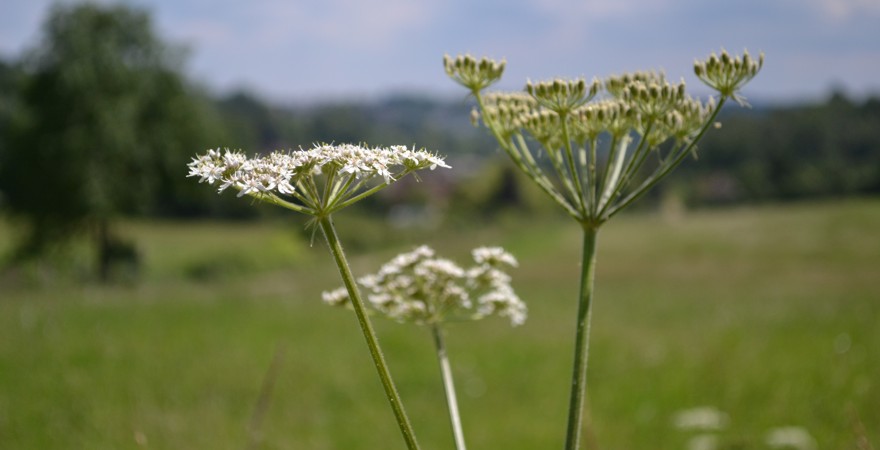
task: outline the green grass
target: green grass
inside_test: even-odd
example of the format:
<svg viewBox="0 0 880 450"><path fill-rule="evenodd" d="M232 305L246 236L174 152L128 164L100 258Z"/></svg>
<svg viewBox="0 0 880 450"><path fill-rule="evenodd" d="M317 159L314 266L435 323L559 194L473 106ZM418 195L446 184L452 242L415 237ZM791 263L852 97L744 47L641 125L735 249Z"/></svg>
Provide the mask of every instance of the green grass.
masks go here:
<svg viewBox="0 0 880 450"><path fill-rule="evenodd" d="M382 449L403 447L352 313L321 305L319 292L341 284L322 240L311 247L299 221L282 224L138 223L124 227L143 247L144 270L140 283L104 287L67 281L22 283L7 275L0 285L0 449L241 449L248 443L247 429L263 378L277 348L283 355L271 403L261 426L264 449ZM719 434L723 448L763 449L766 432L778 426L802 426L815 437L821 450L856 449L861 425L876 449L880 440L880 200L850 201L693 212L676 221L649 214L622 216L604 228L599 237L597 285L589 375L590 443L607 450L684 449L690 435L671 425L676 411L710 405L730 415L728 427ZM561 220L527 218L485 226L413 233L393 248L351 255L356 274L369 271L395 253L426 241L443 254L462 260L472 246L502 244L521 259L513 283L531 310L526 326L513 329L501 320L453 325L449 333L449 349L458 384L465 431L472 450L561 448L564 435L580 245L577 226ZM452 448L438 371L427 331L376 319L378 333L423 448ZM359 230L343 226L341 239Z"/></svg>

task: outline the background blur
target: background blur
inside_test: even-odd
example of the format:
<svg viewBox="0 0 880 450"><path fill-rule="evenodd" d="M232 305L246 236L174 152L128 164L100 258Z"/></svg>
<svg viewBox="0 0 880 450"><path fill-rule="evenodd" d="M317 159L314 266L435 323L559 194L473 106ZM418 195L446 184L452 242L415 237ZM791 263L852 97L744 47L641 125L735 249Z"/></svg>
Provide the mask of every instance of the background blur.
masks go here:
<svg viewBox="0 0 880 450"><path fill-rule="evenodd" d="M687 162L634 209L604 228L600 243L590 380L590 449L771 448L773 432L802 437L789 448L868 449L880 446L879 286L880 254L880 28L880 3L865 0L749 1L726 5L679 0L464 2L255 1L251 2L163 1L77 3L11 0L0 8L0 448L390 448L399 440L352 316L320 304L320 293L340 284L324 245L305 228L306 218L216 192L185 177L191 156L217 146L258 152L322 142L417 145L443 154L454 168L397 184L336 218L357 274L371 271L394 254L427 242L444 255L463 262L473 246L503 245L521 260L513 285L531 308L527 325L513 330L502 323L461 324L450 330L450 356L461 384L464 425L472 448L534 449L561 446L577 285L578 230L510 167L486 132L469 125L470 98L442 72L444 53L508 58L508 67L499 89L520 89L528 78L599 76L654 67L686 80L694 95L708 94L690 73L693 60L722 49L767 53L765 68L744 92L753 108L730 108L699 147L699 160ZM451 448L437 369L425 331L379 321L378 329L423 446ZM688 428L675 419L694 408L723 418L713 429Z"/></svg>

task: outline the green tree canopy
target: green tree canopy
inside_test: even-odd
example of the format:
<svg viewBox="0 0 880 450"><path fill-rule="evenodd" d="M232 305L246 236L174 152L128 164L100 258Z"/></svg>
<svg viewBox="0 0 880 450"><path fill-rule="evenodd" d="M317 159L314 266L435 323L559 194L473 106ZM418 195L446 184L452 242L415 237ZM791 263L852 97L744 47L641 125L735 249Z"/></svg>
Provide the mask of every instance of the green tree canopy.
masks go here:
<svg viewBox="0 0 880 450"><path fill-rule="evenodd" d="M28 223L31 233L20 249L20 255L35 255L51 244L68 239L77 232L92 230L97 238L100 273L105 277L113 241L108 224L121 214L176 207L173 187L191 153L206 146L213 122L198 98L193 96L179 72L181 53L163 44L156 36L148 13L128 7L84 4L56 6L51 10L40 46L24 57L22 64L27 75L18 100L20 106L10 121L0 160L0 184L8 210Z"/></svg>

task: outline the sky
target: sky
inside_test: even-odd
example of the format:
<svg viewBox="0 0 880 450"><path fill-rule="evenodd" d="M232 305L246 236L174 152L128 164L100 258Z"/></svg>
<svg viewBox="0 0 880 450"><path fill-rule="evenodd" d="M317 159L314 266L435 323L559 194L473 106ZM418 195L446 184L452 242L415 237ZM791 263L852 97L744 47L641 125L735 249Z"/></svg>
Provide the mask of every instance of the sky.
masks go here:
<svg viewBox="0 0 880 450"><path fill-rule="evenodd" d="M693 60L721 50L767 54L764 68L743 93L751 100L789 102L824 99L835 87L856 98L880 92L880 0L365 0L134 0L122 2L151 11L156 29L164 42L187 47L186 74L219 95L241 87L278 103L371 98L399 92L446 96L464 95L463 90L447 78L442 67L442 55L463 53L507 59L507 70L499 89L521 89L527 79L538 80L555 77L601 77L633 70L660 69L673 79L683 78L695 93L705 92L692 74ZM39 43L41 25L52 2L47 0L1 0L0 5L0 58L15 58Z"/></svg>

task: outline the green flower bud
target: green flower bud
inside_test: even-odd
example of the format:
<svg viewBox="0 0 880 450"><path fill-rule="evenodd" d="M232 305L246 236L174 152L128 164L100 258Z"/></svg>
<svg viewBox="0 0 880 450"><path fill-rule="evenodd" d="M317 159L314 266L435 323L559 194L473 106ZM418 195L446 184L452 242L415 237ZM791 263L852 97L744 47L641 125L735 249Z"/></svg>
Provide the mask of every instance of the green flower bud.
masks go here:
<svg viewBox="0 0 880 450"><path fill-rule="evenodd" d="M447 55L444 55L444 68L447 74L450 78L474 92L480 91L493 84L501 78L505 65L505 61L497 62L487 58L483 58L478 61L473 57L469 55L459 55L454 59Z"/></svg>
<svg viewBox="0 0 880 450"><path fill-rule="evenodd" d="M541 82L537 84L527 83L526 90L539 104L561 115L567 114L576 108L588 102L594 95L586 92L586 80L580 79L571 81L559 79L555 79L551 81Z"/></svg>
<svg viewBox="0 0 880 450"><path fill-rule="evenodd" d="M704 68L699 70L695 67L695 73L700 80L717 91L724 97L732 98L741 104L745 104L744 99L738 95L738 91L759 72L763 64L764 55L761 54L757 63L746 52L740 57L734 57L722 50L720 60L713 53L704 64Z"/></svg>

